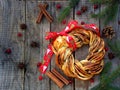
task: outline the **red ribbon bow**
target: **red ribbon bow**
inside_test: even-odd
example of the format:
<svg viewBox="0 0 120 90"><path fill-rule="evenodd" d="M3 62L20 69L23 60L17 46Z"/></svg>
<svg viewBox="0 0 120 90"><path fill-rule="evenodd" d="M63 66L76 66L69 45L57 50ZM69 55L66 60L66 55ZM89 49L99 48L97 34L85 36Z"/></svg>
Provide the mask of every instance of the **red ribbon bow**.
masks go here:
<svg viewBox="0 0 120 90"><path fill-rule="evenodd" d="M61 35L62 36L67 36L67 33L71 31L74 27L78 26L78 22L73 20L72 22L71 20L70 24L69 22L65 29L58 33L59 32L49 32L47 36L45 38L46 40L53 39L55 40L57 37Z"/></svg>
<svg viewBox="0 0 120 90"><path fill-rule="evenodd" d="M59 32L49 32L47 36L46 35L45 39L48 40L52 39L53 41L59 36L66 36L67 37L66 42L68 43L69 47L71 47L74 51L76 49L76 45L73 38L71 37L73 36L68 35L69 32L73 30L75 30L75 28L84 28L91 29L95 32L96 32L99 37L100 35L99 29L95 26L97 25L93 24L86 24L83 26L78 25L78 22L74 20L70 22L69 22L65 29L58 33ZM53 55L52 46L50 43L48 46L48 48L44 56L44 62L39 68L39 69L41 73L45 73L47 69L51 59L52 55Z"/></svg>

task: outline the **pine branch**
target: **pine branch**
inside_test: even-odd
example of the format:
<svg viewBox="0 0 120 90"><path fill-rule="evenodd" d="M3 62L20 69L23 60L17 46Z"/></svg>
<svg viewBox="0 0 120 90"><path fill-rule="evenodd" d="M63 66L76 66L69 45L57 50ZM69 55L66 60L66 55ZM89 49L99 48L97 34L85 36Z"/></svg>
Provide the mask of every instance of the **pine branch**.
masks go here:
<svg viewBox="0 0 120 90"><path fill-rule="evenodd" d="M107 40L107 43L110 48L113 52L116 52L117 50L116 46L115 48L115 43L110 40Z"/></svg>
<svg viewBox="0 0 120 90"><path fill-rule="evenodd" d="M107 62L105 65L103 70L100 74L100 75L104 75L104 74L108 73L112 65L112 63L111 62Z"/></svg>
<svg viewBox="0 0 120 90"><path fill-rule="evenodd" d="M58 18L58 21L61 22L64 18L70 14L71 7L70 9L69 5L68 7L64 8L62 12L60 14Z"/></svg>
<svg viewBox="0 0 120 90"><path fill-rule="evenodd" d="M102 83L106 85L110 83L118 77L120 76L120 66L115 70L108 76L106 78Z"/></svg>
<svg viewBox="0 0 120 90"><path fill-rule="evenodd" d="M107 62L104 67L101 73L100 74L100 82L103 82L107 76L110 69L112 65L112 63L111 62ZM100 84L97 85L90 90L98 90L100 88ZM103 90L104 90L104 89L103 88Z"/></svg>
<svg viewBox="0 0 120 90"><path fill-rule="evenodd" d="M66 18L70 13L71 9L75 7L79 2L81 0L69 0L69 5L63 9L59 16L58 17L58 22L61 22L64 18L65 20L65 16Z"/></svg>
<svg viewBox="0 0 120 90"><path fill-rule="evenodd" d="M107 12L109 11L109 7L107 5L106 8L102 10L102 12L97 13L99 14L92 14L91 17L93 18L97 18L101 19L102 18L106 18Z"/></svg>
<svg viewBox="0 0 120 90"><path fill-rule="evenodd" d="M90 1L96 4L96 3L99 4L104 4L112 2L109 0L88 0Z"/></svg>
<svg viewBox="0 0 120 90"><path fill-rule="evenodd" d="M113 86L111 85L107 85L109 86L105 89L108 90L120 90L120 88L118 87Z"/></svg>
<svg viewBox="0 0 120 90"><path fill-rule="evenodd" d="M104 79L96 86L91 89L92 90L110 90L106 88L108 88L108 85L110 85L110 83L114 81L116 78L120 76L120 66L110 74L104 77ZM114 87L113 86L113 88L114 88ZM117 87L116 86L116 88L117 88Z"/></svg>
<svg viewBox="0 0 120 90"><path fill-rule="evenodd" d="M80 0L70 0L69 5L72 9L73 8L78 4Z"/></svg>
<svg viewBox="0 0 120 90"><path fill-rule="evenodd" d="M112 4L107 7L106 10L106 15L107 15L105 19L104 24L107 25L108 23L109 22L114 20L117 14L119 5L120 4L116 3L113 5Z"/></svg>
<svg viewBox="0 0 120 90"><path fill-rule="evenodd" d="M117 56L120 58L120 41L118 40L113 40L115 41L109 40L107 40L107 43L110 48L115 54Z"/></svg>
<svg viewBox="0 0 120 90"><path fill-rule="evenodd" d="M111 62L107 62L104 67L102 72L100 74L100 82L104 81L105 77L104 79L105 76L106 78L109 73L110 67L111 69L112 63Z"/></svg>
<svg viewBox="0 0 120 90"><path fill-rule="evenodd" d="M102 3L105 1L110 3L105 3L106 6L105 9L103 9L100 13L96 14L92 14L91 17L96 18L100 18L100 19L104 18L104 24L107 25L110 21L114 20L117 14L119 6L118 0L110 0L112 1L108 0L110 1L106 0L90 0L94 3L104 4Z"/></svg>
<svg viewBox="0 0 120 90"><path fill-rule="evenodd" d="M101 89L100 89L100 85L97 85L90 90L119 90L120 90L120 88L118 87L113 86L109 84L110 85L108 85L105 87Z"/></svg>

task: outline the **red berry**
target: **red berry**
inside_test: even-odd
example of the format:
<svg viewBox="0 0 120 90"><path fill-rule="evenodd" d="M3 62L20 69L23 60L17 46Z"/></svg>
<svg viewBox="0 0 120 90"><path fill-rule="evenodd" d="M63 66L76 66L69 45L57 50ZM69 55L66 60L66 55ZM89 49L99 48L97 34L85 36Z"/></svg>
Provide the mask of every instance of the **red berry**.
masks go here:
<svg viewBox="0 0 120 90"><path fill-rule="evenodd" d="M12 50L9 48L5 50L6 55L7 54L11 54Z"/></svg>
<svg viewBox="0 0 120 90"><path fill-rule="evenodd" d="M82 21L81 20L81 25L84 25L86 23Z"/></svg>
<svg viewBox="0 0 120 90"><path fill-rule="evenodd" d="M44 78L41 76L39 76L39 80L42 80Z"/></svg>
<svg viewBox="0 0 120 90"><path fill-rule="evenodd" d="M105 49L106 53L108 50L108 48L106 46Z"/></svg>
<svg viewBox="0 0 120 90"><path fill-rule="evenodd" d="M91 78L90 81L92 83L94 83L94 78Z"/></svg>
<svg viewBox="0 0 120 90"><path fill-rule="evenodd" d="M119 26L120 24L120 19L118 22Z"/></svg>
<svg viewBox="0 0 120 90"><path fill-rule="evenodd" d="M18 32L17 36L20 37L24 36L21 34L23 33Z"/></svg>
<svg viewBox="0 0 120 90"><path fill-rule="evenodd" d="M98 9L98 5L96 3L93 7L94 9Z"/></svg>
<svg viewBox="0 0 120 90"><path fill-rule="evenodd" d="M69 84L72 84L74 82L71 80L69 80Z"/></svg>
<svg viewBox="0 0 120 90"><path fill-rule="evenodd" d="M63 19L62 24L66 24L66 20L64 20Z"/></svg>
<svg viewBox="0 0 120 90"><path fill-rule="evenodd" d="M80 10L79 9L76 13L77 15L81 15L82 14Z"/></svg>
<svg viewBox="0 0 120 90"><path fill-rule="evenodd" d="M39 67L43 64L40 62L39 62L37 63L37 67Z"/></svg>
<svg viewBox="0 0 120 90"><path fill-rule="evenodd" d="M56 7L56 9L61 9L61 4L57 4Z"/></svg>

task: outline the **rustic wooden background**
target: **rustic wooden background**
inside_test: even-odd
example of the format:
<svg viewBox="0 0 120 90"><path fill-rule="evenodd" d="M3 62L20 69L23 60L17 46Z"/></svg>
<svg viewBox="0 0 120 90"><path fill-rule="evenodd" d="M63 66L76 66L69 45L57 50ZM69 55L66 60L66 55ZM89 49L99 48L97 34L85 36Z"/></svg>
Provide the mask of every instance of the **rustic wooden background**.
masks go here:
<svg viewBox="0 0 120 90"><path fill-rule="evenodd" d="M46 32L53 31L59 31L63 29L66 25L57 22L57 18L60 12L60 10L56 10L55 6L59 3L61 4L63 8L68 5L68 1L59 0L55 1L45 0L42 1L38 0L0 0L0 90L60 90L47 76L44 76L44 79L41 81L38 80L39 73L36 66L38 62L43 60L43 56L45 51L46 51L46 47L49 42L44 39ZM101 9L102 8L95 10L93 8L93 4L92 4L86 0L81 0L76 8L71 10L71 14L66 18L67 22L68 22L73 19L78 20L79 22L83 21L86 23L93 23L97 24L100 28L100 30L102 30L104 26L102 20L98 19L94 19L89 16L91 12L95 13L100 11ZM89 89L99 83L99 81L98 76L95 76L95 81L94 83L90 83L90 81L85 81L73 79L73 83L67 86L66 86L62 89L61 90L91 90ZM38 7L39 2L40 3L45 3L43 2L47 2L49 5L48 9L47 9L54 19L54 22L50 23L44 17L40 24L36 24L35 22L38 14L40 10ZM120 25L118 24L118 20L120 20L120 8L117 16L115 21L111 22L110 25L115 29L117 38L120 39L119 37L120 33ZM84 48L81 48L81 49L75 52L75 57L79 59L86 57L86 52L84 51L88 49ZM80 16L76 16L76 11L80 9L83 5L89 6L88 7L88 11L82 15ZM36 41L40 43L40 47L38 48L31 48L30 45L31 41ZM115 63L113 64L113 68L118 67L116 66L120 65L120 59L116 58L110 62ZM28 26L27 30L23 31L21 30L19 26L22 23L26 23L27 27ZM26 67L22 70L17 67L17 66L19 62L21 62L25 63ZM4 52L6 48L10 48L12 49L12 53L10 55L6 55ZM54 60L54 56L53 56L49 70L53 68L57 68L58 69L55 65ZM18 31L19 32L23 33L23 37L19 38L17 36ZM115 81L115 85L119 86L120 85L119 78ZM71 78L65 77L69 79Z"/></svg>

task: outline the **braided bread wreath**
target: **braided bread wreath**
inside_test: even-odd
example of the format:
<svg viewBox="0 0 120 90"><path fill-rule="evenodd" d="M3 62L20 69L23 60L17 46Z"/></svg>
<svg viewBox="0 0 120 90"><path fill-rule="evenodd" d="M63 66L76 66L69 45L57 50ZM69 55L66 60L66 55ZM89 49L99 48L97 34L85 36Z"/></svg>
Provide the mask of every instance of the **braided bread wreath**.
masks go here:
<svg viewBox="0 0 120 90"><path fill-rule="evenodd" d="M67 76L77 78L83 80L87 80L93 77L93 75L98 74L102 71L104 63L103 59L105 54L104 43L103 39L97 34L100 32L94 33L92 29L99 31L97 30L99 29L92 24L90 26L90 24L82 26L78 25L78 22L76 21L71 21L65 29L59 33L54 34L56 33L55 32L51 34L52 37L48 37L51 36L49 35L45 38L48 39L54 38L54 39L52 43L52 50L56 56L56 64ZM81 47L86 44L88 44L90 46L89 49L89 53L87 57L83 60L79 60L75 59L73 55L73 51Z"/></svg>

